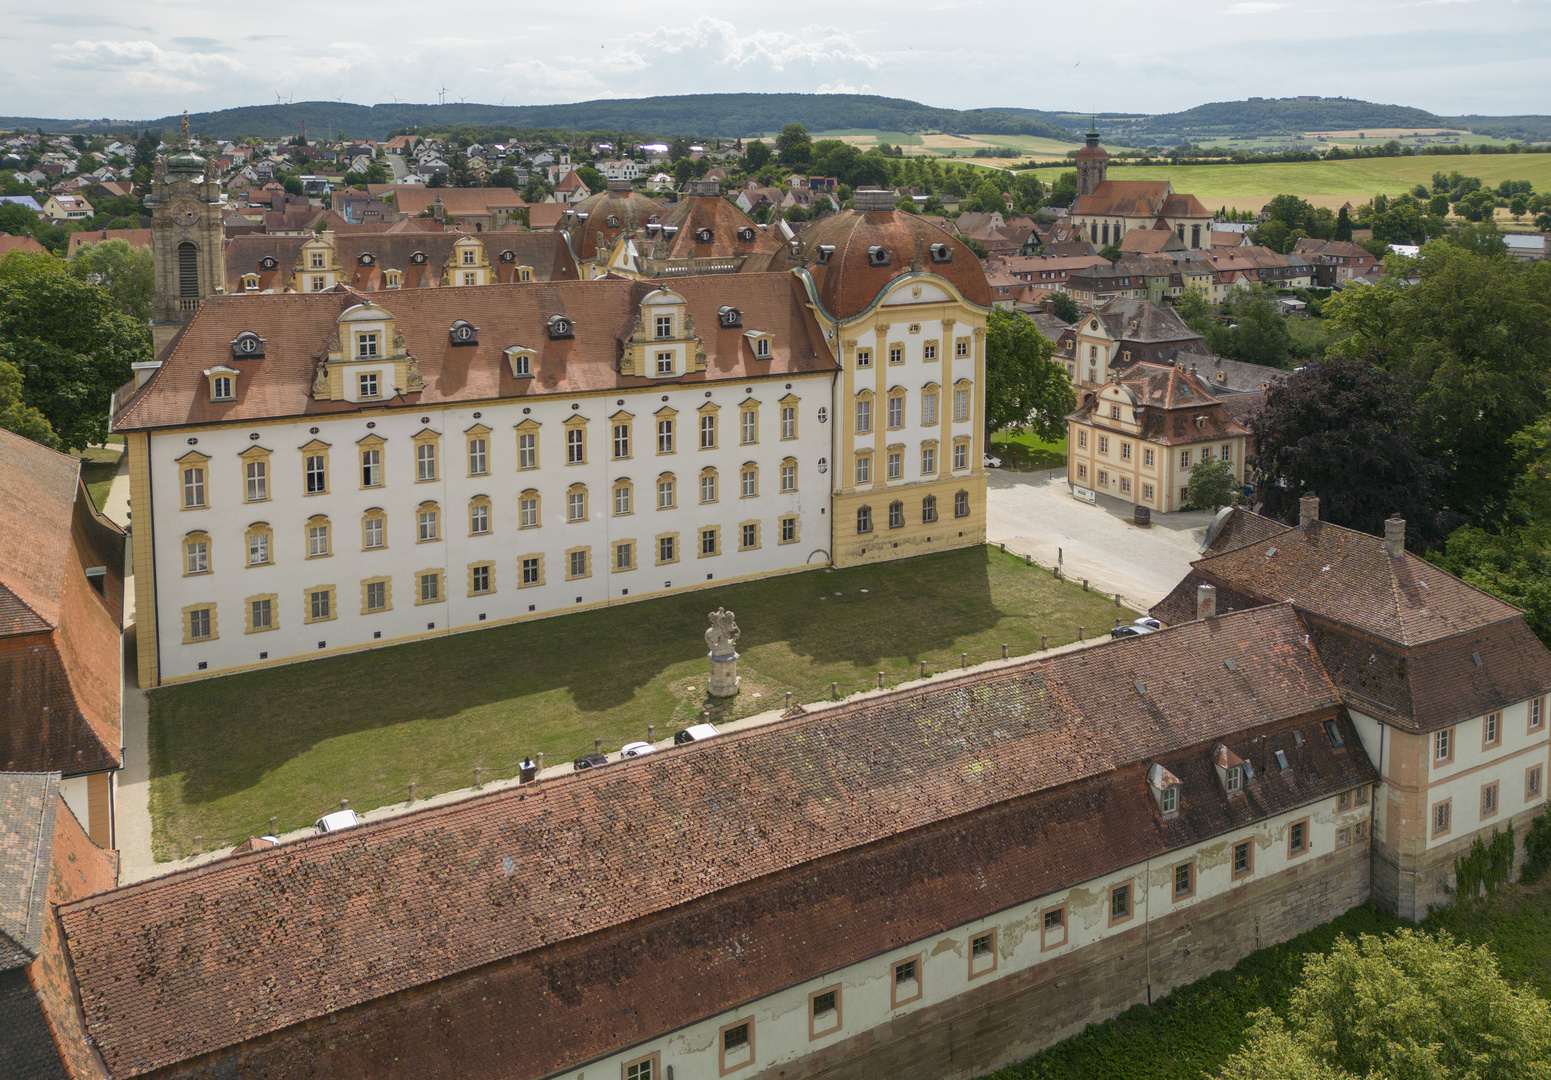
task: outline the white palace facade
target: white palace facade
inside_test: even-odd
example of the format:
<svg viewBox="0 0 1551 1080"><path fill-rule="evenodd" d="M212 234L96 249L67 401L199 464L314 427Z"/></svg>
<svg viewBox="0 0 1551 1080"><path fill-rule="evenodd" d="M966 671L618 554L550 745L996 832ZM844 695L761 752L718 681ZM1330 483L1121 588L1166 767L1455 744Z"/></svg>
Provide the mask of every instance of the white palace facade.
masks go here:
<svg viewBox="0 0 1551 1080"><path fill-rule="evenodd" d="M903 251L860 253L857 278L830 252L782 271L649 282L618 280L520 283L367 295L343 286L321 293L210 297L117 399L112 427L128 442L140 685L152 686L796 571L983 543L985 518L982 461L985 284L972 254L934 228L888 211L849 213L853 227L894 234ZM949 276L913 263L912 236L927 229ZM864 337L862 380L842 375L841 354L854 364Z"/></svg>

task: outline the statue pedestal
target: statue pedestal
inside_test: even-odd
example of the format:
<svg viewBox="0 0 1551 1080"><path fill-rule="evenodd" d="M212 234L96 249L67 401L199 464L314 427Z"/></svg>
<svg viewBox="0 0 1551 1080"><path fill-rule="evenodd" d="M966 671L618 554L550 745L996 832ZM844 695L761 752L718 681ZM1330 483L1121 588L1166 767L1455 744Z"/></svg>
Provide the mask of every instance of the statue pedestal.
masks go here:
<svg viewBox="0 0 1551 1080"><path fill-rule="evenodd" d="M738 654L735 652L728 656L718 656L713 653L708 654L711 666L711 671L708 689L710 696L720 698L732 697L739 693L739 678L737 671Z"/></svg>

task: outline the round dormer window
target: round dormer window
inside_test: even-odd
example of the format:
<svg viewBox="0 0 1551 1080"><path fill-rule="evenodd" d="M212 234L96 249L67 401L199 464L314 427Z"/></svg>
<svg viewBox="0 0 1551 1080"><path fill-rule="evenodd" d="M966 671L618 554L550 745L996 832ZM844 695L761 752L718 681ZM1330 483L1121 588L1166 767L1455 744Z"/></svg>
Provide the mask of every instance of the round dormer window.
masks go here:
<svg viewBox="0 0 1551 1080"><path fill-rule="evenodd" d="M427 256L422 252L417 251L412 254L410 261L412 265L425 265L427 261Z"/></svg>
<svg viewBox="0 0 1551 1080"><path fill-rule="evenodd" d="M616 215L611 215L606 218L606 227L613 228L618 228L620 225L620 219Z"/></svg>
<svg viewBox="0 0 1551 1080"><path fill-rule="evenodd" d="M359 257L359 263L364 266L372 266L375 260L373 254L369 253L362 253Z"/></svg>
<svg viewBox="0 0 1551 1080"><path fill-rule="evenodd" d="M260 267L262 270L269 271L276 269L278 264L276 258L267 256L260 260Z"/></svg>
<svg viewBox="0 0 1551 1080"><path fill-rule="evenodd" d="M513 263L515 260L515 253L510 250L505 250L500 253L499 260L504 263Z"/></svg>

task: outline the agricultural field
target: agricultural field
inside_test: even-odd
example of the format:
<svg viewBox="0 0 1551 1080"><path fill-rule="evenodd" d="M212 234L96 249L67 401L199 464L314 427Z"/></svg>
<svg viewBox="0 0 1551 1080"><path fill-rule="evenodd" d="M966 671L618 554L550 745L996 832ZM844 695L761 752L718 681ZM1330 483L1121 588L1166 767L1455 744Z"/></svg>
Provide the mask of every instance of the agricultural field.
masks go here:
<svg viewBox="0 0 1551 1080"><path fill-rule="evenodd" d="M812 140L834 139L866 149L881 143L899 146L912 147L919 147L923 136L904 132L872 129L837 129L825 131L814 131L809 133ZM769 137L773 140L776 133L772 133Z"/></svg>
<svg viewBox="0 0 1551 1080"><path fill-rule="evenodd" d="M1530 179L1537 191L1551 190L1551 154L1517 155L1427 156L1245 165L1113 166L1108 171L1109 178L1119 180L1170 180L1176 191L1194 194L1212 211L1220 207L1257 211L1276 194L1294 194L1316 205L1337 209L1345 202L1364 203L1379 193L1394 195L1404 193L1419 183L1428 184L1434 171L1461 173L1478 177L1490 187L1506 179ZM1039 168L1036 175L1049 185L1070 165Z"/></svg>

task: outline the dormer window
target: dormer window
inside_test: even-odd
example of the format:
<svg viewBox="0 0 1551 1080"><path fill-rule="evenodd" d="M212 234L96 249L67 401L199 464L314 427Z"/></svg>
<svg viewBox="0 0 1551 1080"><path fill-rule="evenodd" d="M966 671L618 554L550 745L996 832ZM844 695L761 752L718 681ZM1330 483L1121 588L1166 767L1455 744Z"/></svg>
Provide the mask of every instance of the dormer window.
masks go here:
<svg viewBox="0 0 1551 1080"><path fill-rule="evenodd" d="M532 350L519 346L514 346L505 350L510 365L513 378L520 379L531 378L535 355Z"/></svg>
<svg viewBox="0 0 1551 1080"><path fill-rule="evenodd" d="M1147 775L1147 782L1162 815L1168 817L1176 815L1180 807L1181 789L1181 780L1161 765L1155 763L1150 766Z"/></svg>
<svg viewBox="0 0 1551 1080"><path fill-rule="evenodd" d="M1230 794L1241 789L1243 780L1242 766L1234 766L1227 769L1226 788Z"/></svg>
<svg viewBox="0 0 1551 1080"><path fill-rule="evenodd" d="M616 215L609 215L606 219L605 226L609 228L620 228L620 218Z"/></svg>
<svg viewBox="0 0 1551 1080"><path fill-rule="evenodd" d="M230 402L235 400L235 378L238 372L232 368L222 365L207 369L204 373L209 381L210 401L215 402Z"/></svg>
<svg viewBox="0 0 1551 1080"><path fill-rule="evenodd" d="M666 316L660 315L655 317L655 337L661 339L672 338L673 334L673 321L672 316Z"/></svg>
<svg viewBox="0 0 1551 1080"><path fill-rule="evenodd" d="M828 265L834 253L835 249L834 245L822 244L817 247L817 264L823 266Z"/></svg>
<svg viewBox="0 0 1551 1080"><path fill-rule="evenodd" d="M648 238L656 238L661 229L660 225L656 223L649 223L646 227L646 234Z"/></svg>
<svg viewBox="0 0 1551 1080"><path fill-rule="evenodd" d="M742 315L740 310L731 306L721 306L718 311L720 324L724 328L740 328L742 324Z"/></svg>
<svg viewBox="0 0 1551 1080"><path fill-rule="evenodd" d="M477 252L471 247L465 247L462 252L462 265L469 266L475 265L477 261Z"/></svg>
<svg viewBox="0 0 1551 1080"><path fill-rule="evenodd" d="M258 291L260 284L259 277L255 274L244 275L242 280L244 291Z"/></svg>
<svg viewBox="0 0 1551 1080"><path fill-rule="evenodd" d="M461 319L455 321L449 329L450 343L454 346L472 346L478 344L478 329L466 321Z"/></svg>
<svg viewBox="0 0 1551 1080"><path fill-rule="evenodd" d="M876 267L886 267L890 265L890 257L887 249L878 245L873 245L868 248L868 256L869 266Z"/></svg>
<svg viewBox="0 0 1551 1080"><path fill-rule="evenodd" d="M231 343L232 352L234 359L255 358L264 356L264 342L256 333L249 331L240 332Z"/></svg>
<svg viewBox="0 0 1551 1080"><path fill-rule="evenodd" d="M952 263L952 249L947 243L935 243L930 246L931 259L933 263L940 264Z"/></svg>
<svg viewBox="0 0 1551 1080"><path fill-rule="evenodd" d="M1211 753L1212 761L1225 794L1231 796L1236 793L1242 791L1247 782L1253 779L1253 771L1248 763L1237 755L1223 743L1217 743Z"/></svg>
<svg viewBox="0 0 1551 1080"><path fill-rule="evenodd" d="M424 252L417 251L411 254L410 260L411 264L417 266L424 266L427 262L427 257Z"/></svg>
<svg viewBox="0 0 1551 1080"><path fill-rule="evenodd" d="M713 239L713 233L711 229L707 228L702 228L696 231L696 241L699 243L711 243Z"/></svg>
<svg viewBox="0 0 1551 1080"><path fill-rule="evenodd" d="M548 334L551 340L574 338L574 327L572 322L565 317L557 314L549 317L547 321Z"/></svg>
<svg viewBox="0 0 1551 1080"><path fill-rule="evenodd" d="M276 259L271 256L266 256L260 260L259 266L261 270L270 271L277 269L278 264Z"/></svg>
<svg viewBox="0 0 1551 1080"><path fill-rule="evenodd" d="M742 242L752 242L755 238L755 230L749 227L743 227L738 230L738 239Z"/></svg>
<svg viewBox="0 0 1551 1080"><path fill-rule="evenodd" d="M390 270L385 275L385 284L388 289L397 289L401 287L401 275L399 271L395 270Z"/></svg>
<svg viewBox="0 0 1551 1080"><path fill-rule="evenodd" d="M515 262L516 257L515 252L508 250L503 250L498 257L500 262L509 264Z"/></svg>
<svg viewBox="0 0 1551 1080"><path fill-rule="evenodd" d="M374 256L368 252L364 252L358 256L358 263L362 266L370 267L374 264L375 260Z"/></svg>

